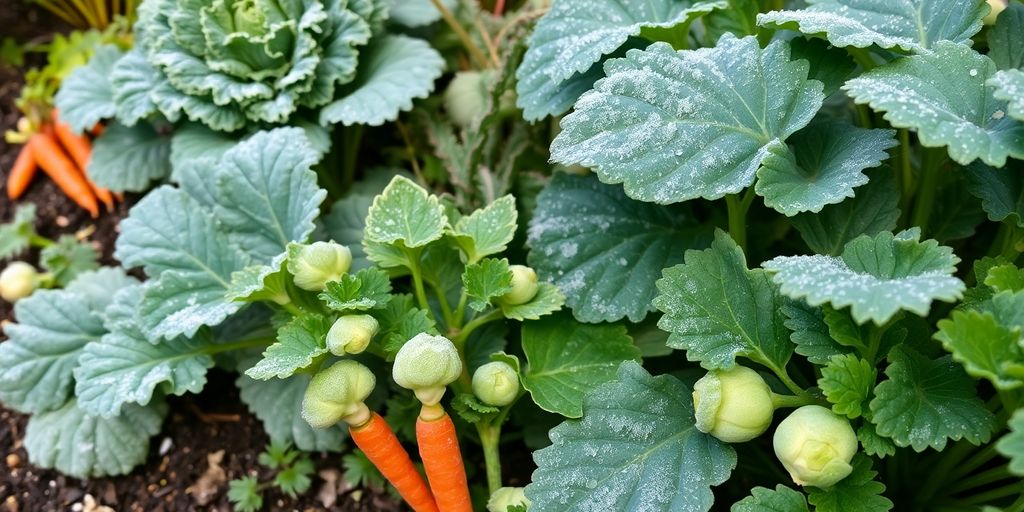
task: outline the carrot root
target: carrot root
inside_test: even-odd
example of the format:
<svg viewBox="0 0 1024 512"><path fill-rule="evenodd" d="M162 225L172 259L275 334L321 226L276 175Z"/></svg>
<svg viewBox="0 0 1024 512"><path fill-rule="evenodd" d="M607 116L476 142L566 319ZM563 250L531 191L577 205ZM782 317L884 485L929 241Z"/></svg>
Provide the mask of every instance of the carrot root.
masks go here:
<svg viewBox="0 0 1024 512"><path fill-rule="evenodd" d="M26 190L33 179L38 168L37 161L26 143L20 152L11 170L7 180L7 194L10 200L18 199Z"/></svg>
<svg viewBox="0 0 1024 512"><path fill-rule="evenodd" d="M351 438L396 489L415 512L438 512L438 508L429 488L412 462L408 454L384 419L376 413L372 413L370 420L362 426L350 428Z"/></svg>
<svg viewBox="0 0 1024 512"><path fill-rule="evenodd" d="M459 446L454 424L447 413L441 417L433 420L425 420L421 417L417 421L416 427L419 450L424 464L428 479L440 512L472 512L472 506L465 469Z"/></svg>
<svg viewBox="0 0 1024 512"><path fill-rule="evenodd" d="M97 201L84 176L65 153L55 138L49 132L45 131L33 135L29 142L30 150L41 168L64 192L71 199L80 206L90 212L93 218L98 217L99 209Z"/></svg>

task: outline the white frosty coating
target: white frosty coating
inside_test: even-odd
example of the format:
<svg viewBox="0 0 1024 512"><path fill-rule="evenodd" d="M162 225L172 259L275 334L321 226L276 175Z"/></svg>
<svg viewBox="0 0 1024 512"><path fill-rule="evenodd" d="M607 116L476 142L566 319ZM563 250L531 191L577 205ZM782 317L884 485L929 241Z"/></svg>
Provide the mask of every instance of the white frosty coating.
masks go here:
<svg viewBox="0 0 1024 512"><path fill-rule="evenodd" d="M347 87L356 87L350 93L321 109L320 122L325 125L340 123L348 126L356 124L375 126L397 119L400 112L411 110L414 99L427 97L434 89L434 82L444 71L445 63L440 54L424 41L406 36L389 34L373 40L361 53L358 73L353 84Z"/></svg>
<svg viewBox="0 0 1024 512"><path fill-rule="evenodd" d="M793 11L775 11L758 15L757 20L760 26L793 27L807 35L824 34L828 41L838 47L850 47L865 48L875 45L885 48L898 48L908 51L926 52L936 41L946 40L971 44L971 37L982 28L982 20L987 11L984 2L957 0L810 0L811 7Z"/></svg>
<svg viewBox="0 0 1024 512"><path fill-rule="evenodd" d="M442 237L448 221L444 213L444 209L437 197L429 194L421 187L403 176L396 176L380 195L376 196L366 218L365 234L366 240L384 244L390 244L401 241L409 248L420 247Z"/></svg>
<svg viewBox="0 0 1024 512"><path fill-rule="evenodd" d="M587 71L605 55L612 53L624 44L629 37L639 35L644 28L677 28L712 10L725 8L729 5L723 0L706 1L638 0L602 0L595 2L581 2L573 0L556 0L549 11L538 23L529 40L529 47L517 72L517 103L523 110L527 120L536 120L550 114L559 114L565 111L553 111L551 102L571 86L571 78Z"/></svg>
<svg viewBox="0 0 1024 512"><path fill-rule="evenodd" d="M965 439L976 445L987 443L995 426L995 419L975 393L976 382L966 375L962 367L947 356L932 361L908 348L897 348L889 357L894 361L886 370L887 379L876 387L875 396L870 405L878 434L892 438L896 445L901 447L912 446L918 453L930 446L939 452L946 447L947 441Z"/></svg>
<svg viewBox="0 0 1024 512"><path fill-rule="evenodd" d="M578 319L585 322L616 321L628 316L631 321L639 322L652 310L651 301L656 293L654 282L660 277L662 269L681 261L685 249L704 246L706 232L693 226L691 217L686 211L630 200L619 187L602 184L594 175L582 177L561 173L556 175L538 197L538 204L528 230L528 242L532 250L528 261L541 277L557 285L567 295L567 302Z"/></svg>
<svg viewBox="0 0 1024 512"><path fill-rule="evenodd" d="M1008 112L1010 116L1020 121L1024 121L1024 71L1017 69L999 71L994 77L988 80L987 85L994 87L993 96L997 99L1009 102L1008 107ZM997 118L994 113L993 119L1001 119L1002 115ZM1005 115L1003 111L997 111L996 113Z"/></svg>
<svg viewBox="0 0 1024 512"><path fill-rule="evenodd" d="M533 475L533 482L526 489L527 496L532 502L531 509L540 512L631 510L644 512L692 510L707 510L714 500L709 487L725 482L736 463L736 455L732 448L698 431L694 426L690 392L681 382L670 376L651 377L635 362L627 362L620 367L617 381L603 385L587 395L584 416L581 420L566 422L551 431L552 446L534 453L538 468Z"/></svg>
<svg viewBox="0 0 1024 512"><path fill-rule="evenodd" d="M995 64L988 58L961 44L939 41L932 52L904 58L873 70L846 83L843 88L859 104L867 103L874 109L885 113L884 117L895 127L914 129L925 147L947 147L951 159L965 166L978 158L991 166L1002 167L1008 156L1024 159L1024 124L995 114L1008 108L1006 102L993 99L992 89L984 84L996 73ZM979 72L973 75L969 71L973 69Z"/></svg>
<svg viewBox="0 0 1024 512"><path fill-rule="evenodd" d="M322 320L310 318L297 317L279 330L276 342L269 346L262 354L263 358L254 366L245 371L245 375L253 379L264 380L275 378L286 378L292 376L297 370L307 367L312 364L317 357L328 353L328 349L323 342L329 325L324 325Z"/></svg>
<svg viewBox="0 0 1024 512"><path fill-rule="evenodd" d="M769 144L770 155L765 158L757 175L756 192L765 198L765 204L788 216L806 211L819 212L825 205L838 203L849 197L854 197L854 188L866 184L869 177L862 170L881 165L888 157L887 150L897 145L895 130L870 130L857 127L845 122L812 123L789 139L793 149L782 143Z"/></svg>
<svg viewBox="0 0 1024 512"><path fill-rule="evenodd" d="M148 453L150 438L159 432L167 407L162 403L144 407L133 405L126 406L121 415L107 419L90 415L76 406L73 399L60 409L33 416L27 427L25 435L25 445L32 463L43 468L54 468L68 475L80 478L108 476L126 474L134 467L144 461Z"/></svg>
<svg viewBox="0 0 1024 512"><path fill-rule="evenodd" d="M475 211L470 215L460 218L456 223L453 230L459 244L470 252L471 262L483 257L503 252L514 237L517 226L518 214L515 205L515 198L510 195L505 195L483 208Z"/></svg>
<svg viewBox="0 0 1024 512"><path fill-rule="evenodd" d="M872 321L881 326L901 310L907 310L921 316L926 316L934 300L953 301L960 298L965 288L964 283L952 275L959 260L948 247L939 246L935 241L918 242L916 238L881 233L873 237L863 236L847 244L841 257L820 256L789 256L777 257L764 263L764 268L777 273L773 279L781 286L782 293L794 299L804 299L812 306L828 303L836 308L851 307L851 314L858 323Z"/></svg>
<svg viewBox="0 0 1024 512"><path fill-rule="evenodd" d="M773 140L783 140L808 123L820 107L824 98L822 82L807 79L807 61L790 61L788 45L778 40L762 50L754 37L739 39L726 33L716 47L676 52L666 43L655 43L645 50L630 50L625 58L609 60L604 67L608 76L595 84L595 88L578 99L575 112L562 119L562 131L551 144L552 160L566 164L577 164L594 169L606 183L624 183L626 193L632 198L664 204L697 198L716 199L750 185Z"/></svg>
<svg viewBox="0 0 1024 512"><path fill-rule="evenodd" d="M514 305L501 305L502 311L506 318L522 321L531 320L535 320L560 310L566 299L559 288L549 283L541 282L537 294L528 302L524 304Z"/></svg>

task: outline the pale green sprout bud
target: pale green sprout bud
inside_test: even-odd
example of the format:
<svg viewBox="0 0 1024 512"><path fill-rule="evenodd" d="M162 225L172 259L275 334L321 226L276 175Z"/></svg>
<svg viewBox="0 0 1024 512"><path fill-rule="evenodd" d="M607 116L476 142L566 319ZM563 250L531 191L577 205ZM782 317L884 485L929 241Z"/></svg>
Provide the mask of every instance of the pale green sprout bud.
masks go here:
<svg viewBox="0 0 1024 512"><path fill-rule="evenodd" d="M697 429L727 443L737 443L749 441L759 436L767 430L771 424L774 410L773 395L769 387L762 377L754 370L738 365L731 369L711 371L694 384L693 399Z"/></svg>
<svg viewBox="0 0 1024 512"><path fill-rule="evenodd" d="M986 25L995 25L997 18L1008 6L1007 0L986 0L991 10L989 14L984 18L983 23Z"/></svg>
<svg viewBox="0 0 1024 512"><path fill-rule="evenodd" d="M802 486L830 487L848 476L852 471L851 461L858 450L858 443L855 432L846 418L836 414L827 408L815 405L806 405L794 411L780 423L774 435L773 444L776 455L790 474L794 482Z"/></svg>
<svg viewBox="0 0 1024 512"><path fill-rule="evenodd" d="M294 244L289 247L288 270L293 276L295 285L304 290L317 292L323 291L327 282L339 280L349 269L352 261L351 251L346 246L332 242L317 242L308 245Z"/></svg>
<svg viewBox="0 0 1024 512"><path fill-rule="evenodd" d="M40 275L32 265L21 261L16 261L9 264L0 274L0 298L8 302L13 303L32 294L38 288L40 280Z"/></svg>
<svg viewBox="0 0 1024 512"><path fill-rule="evenodd" d="M486 404L497 407L503 407L513 402L518 395L520 386L518 374L514 368L505 362L490 362L479 367L474 373L472 380L472 389L475 396Z"/></svg>
<svg viewBox="0 0 1024 512"><path fill-rule="evenodd" d="M508 508L514 506L524 506L529 507L531 501L525 496L524 487L501 487L495 491L490 497L486 506L489 512L507 512Z"/></svg>
<svg viewBox="0 0 1024 512"><path fill-rule="evenodd" d="M510 269L513 275L512 280L512 290L500 297L500 301L508 305L517 305L524 304L532 300L536 295L539 289L537 274L532 268L522 265L511 265Z"/></svg>
<svg viewBox="0 0 1024 512"><path fill-rule="evenodd" d="M339 318L328 331L326 339L328 349L335 355L340 356L347 354L357 354L364 351L378 331L379 323L375 318L369 315L347 315Z"/></svg>
<svg viewBox="0 0 1024 512"><path fill-rule="evenodd" d="M375 387L375 377L369 369L354 360L342 360L328 368L317 373L310 382L305 393L302 406L302 416L313 428L324 429L343 421L352 426L358 426L366 423L370 418L371 413L364 403Z"/></svg>
<svg viewBox="0 0 1024 512"><path fill-rule="evenodd" d="M444 93L444 100L445 108L450 118L457 126L465 128L484 114L488 97L488 83L489 77L486 72L476 71L461 71L457 72Z"/></svg>
<svg viewBox="0 0 1024 512"><path fill-rule="evenodd" d="M396 383L404 388L413 390L424 406L438 405L444 393L447 385L459 378L462 371L462 363L456 348L450 340L444 337L421 333L406 342L396 355L393 367L393 377Z"/></svg>

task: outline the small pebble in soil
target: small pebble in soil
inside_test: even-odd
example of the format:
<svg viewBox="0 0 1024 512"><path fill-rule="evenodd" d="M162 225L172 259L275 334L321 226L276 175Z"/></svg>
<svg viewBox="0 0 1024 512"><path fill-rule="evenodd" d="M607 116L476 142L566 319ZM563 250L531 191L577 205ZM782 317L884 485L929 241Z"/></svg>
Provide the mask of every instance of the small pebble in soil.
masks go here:
<svg viewBox="0 0 1024 512"><path fill-rule="evenodd" d="M165 437L161 442L159 449L159 455L163 456L170 452L173 447L173 440L169 437Z"/></svg>
<svg viewBox="0 0 1024 512"><path fill-rule="evenodd" d="M4 505L6 512L19 512L19 505L17 499L13 496L8 496L4 502Z"/></svg>
<svg viewBox="0 0 1024 512"><path fill-rule="evenodd" d="M55 224L60 227L67 227L70 223L69 219L65 216L61 215L57 216L55 220Z"/></svg>
<svg viewBox="0 0 1024 512"><path fill-rule="evenodd" d="M21 462L20 456L16 453L11 453L6 456L5 462L9 469L14 469L20 466Z"/></svg>

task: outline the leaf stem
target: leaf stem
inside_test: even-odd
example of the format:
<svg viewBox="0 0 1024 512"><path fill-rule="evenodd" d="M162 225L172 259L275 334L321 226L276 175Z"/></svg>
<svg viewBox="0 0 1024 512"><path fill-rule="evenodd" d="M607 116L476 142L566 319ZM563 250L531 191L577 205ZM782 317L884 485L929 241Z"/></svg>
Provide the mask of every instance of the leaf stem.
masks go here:
<svg viewBox="0 0 1024 512"><path fill-rule="evenodd" d="M503 312L499 309L495 309L484 315L476 317L469 322L454 336L453 341L457 348L464 346L469 336L473 331L487 323L503 318Z"/></svg>
<svg viewBox="0 0 1024 512"><path fill-rule="evenodd" d="M286 311L294 316L298 317L303 315L304 313L301 309L291 302L281 303L273 302Z"/></svg>
<svg viewBox="0 0 1024 512"><path fill-rule="evenodd" d="M737 244L743 251L745 256L747 252L746 219L747 212L753 200L754 195L754 191L753 187L749 187L742 198L737 194L732 194L725 196L727 208L729 233Z"/></svg>
<svg viewBox="0 0 1024 512"><path fill-rule="evenodd" d="M56 243L50 239L34 233L31 233L28 238L29 243L32 247L39 248L47 248L52 246Z"/></svg>
<svg viewBox="0 0 1024 512"><path fill-rule="evenodd" d="M865 48L858 48L850 46L846 48L848 52L853 58L857 64L861 67L863 72L869 71L876 67L875 61L873 60L869 51Z"/></svg>
<svg viewBox="0 0 1024 512"><path fill-rule="evenodd" d="M915 202L912 226L919 226L923 235L927 233L930 217L935 204L941 176L938 171L943 159L934 150L926 150L921 168L921 184L917 189L918 195Z"/></svg>
<svg viewBox="0 0 1024 512"><path fill-rule="evenodd" d="M454 325L454 319L450 305L444 292L437 286L431 284L431 288L438 300L445 323L446 327L449 328Z"/></svg>
<svg viewBox="0 0 1024 512"><path fill-rule="evenodd" d="M229 343L218 343L209 345L204 351L207 355L211 355L230 351L259 346L265 346L275 342L277 338L266 336L236 341Z"/></svg>
<svg viewBox="0 0 1024 512"><path fill-rule="evenodd" d="M908 215L911 201L914 194L912 160L912 149L910 143L909 133L907 129L898 129L899 147L899 160L900 166L898 170L897 180L900 187L900 208L904 215Z"/></svg>
<svg viewBox="0 0 1024 512"><path fill-rule="evenodd" d="M975 494L968 498L954 501L962 510L966 510L975 506L992 502L1001 498L1018 495L1024 491L1024 482L1018 480L1013 483L983 493Z"/></svg>
<svg viewBox="0 0 1024 512"><path fill-rule="evenodd" d="M775 408L794 408L818 403L818 401L809 396L779 395L781 394L772 393L772 403Z"/></svg>
<svg viewBox="0 0 1024 512"><path fill-rule="evenodd" d="M472 40L470 36L448 8L441 0L430 0L441 14L446 23L456 35L467 50L471 58L480 69L486 69L490 67L490 63L483 53Z"/></svg>
<svg viewBox="0 0 1024 512"><path fill-rule="evenodd" d="M465 317L465 311L468 300L468 294L465 288L462 288L461 294L454 315L454 322L452 325L457 328L461 328Z"/></svg>
<svg viewBox="0 0 1024 512"><path fill-rule="evenodd" d="M501 425L500 421L495 424L480 422L477 426L485 461L485 466L489 493L492 494L502 486L502 473L500 449Z"/></svg>
<svg viewBox="0 0 1024 512"><path fill-rule="evenodd" d="M419 251L402 247L402 250L405 255L409 263L409 267L414 286L414 292L418 302L419 307L427 312L431 317L435 316L429 304L424 286L423 278L419 260Z"/></svg>
<svg viewBox="0 0 1024 512"><path fill-rule="evenodd" d="M967 478L959 479L946 490L946 494L950 495L984 486L986 486L1005 479L1015 478L1009 471L1007 465L1004 464L987 470Z"/></svg>

